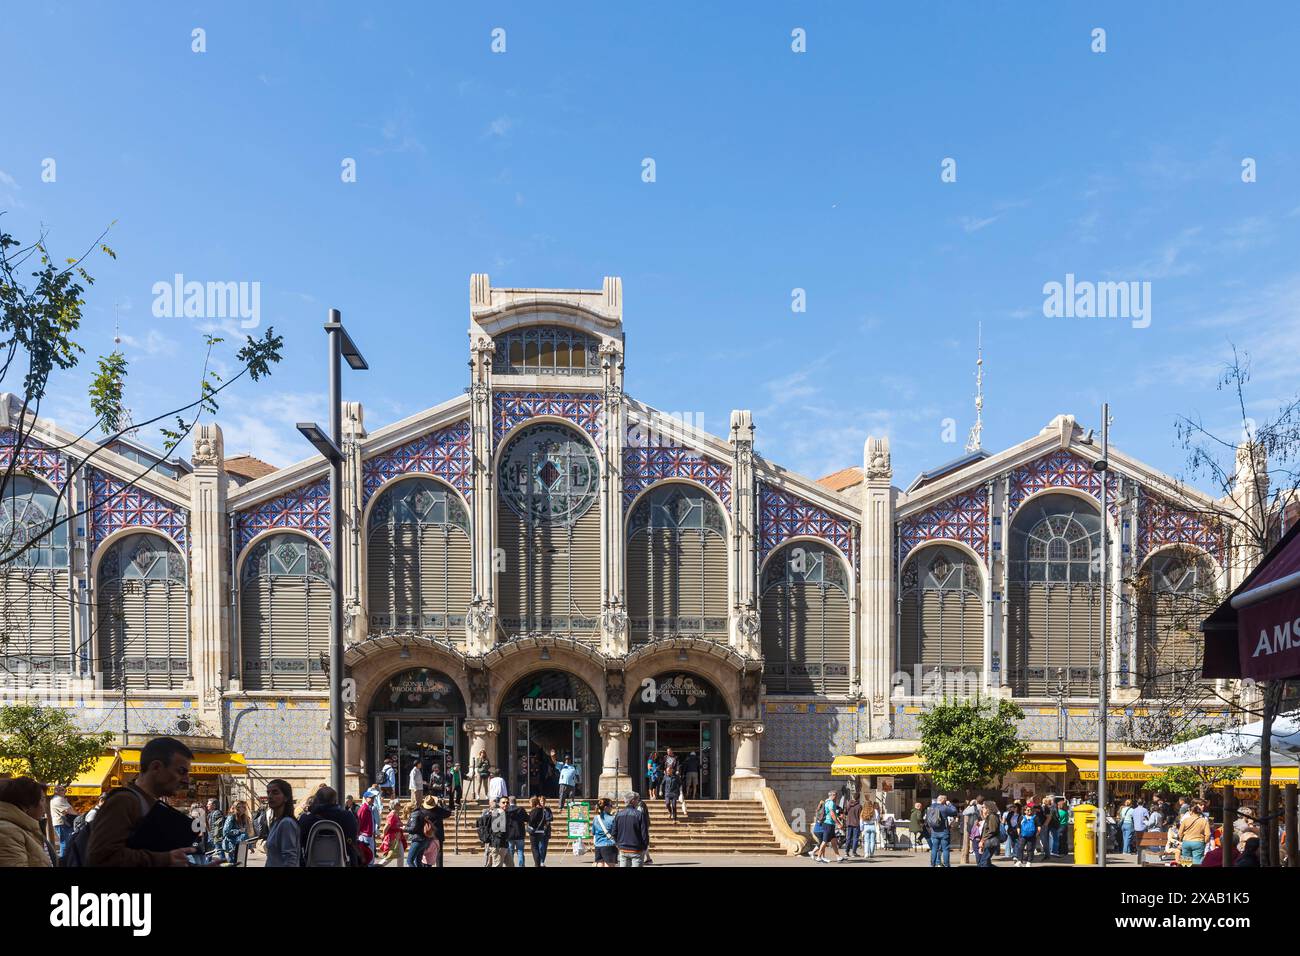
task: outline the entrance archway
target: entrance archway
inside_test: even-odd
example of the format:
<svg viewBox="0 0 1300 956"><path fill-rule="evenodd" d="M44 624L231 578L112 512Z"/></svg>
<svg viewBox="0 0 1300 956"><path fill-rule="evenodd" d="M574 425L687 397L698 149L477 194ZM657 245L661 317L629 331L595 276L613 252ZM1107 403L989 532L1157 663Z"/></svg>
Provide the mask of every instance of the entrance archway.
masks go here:
<svg viewBox="0 0 1300 956"><path fill-rule="evenodd" d="M597 738L601 707L599 698L587 683L570 672L561 670L542 670L528 673L514 683L502 698L499 713L506 730L501 755L511 793L526 797L540 795L549 798L558 797L561 775L567 765L577 770L576 795L593 796L600 765L599 754L592 741Z"/></svg>
<svg viewBox="0 0 1300 956"><path fill-rule="evenodd" d="M380 684L371 698L368 723L371 738L369 748L375 767L381 767L386 757L394 758L397 770L395 795L402 798L410 797L409 778L412 767L419 763L427 792L444 797L446 775L453 764L460 763L463 773L468 769L460 727L466 714L464 699L455 681L439 670L417 666L396 673Z"/></svg>
<svg viewBox="0 0 1300 956"><path fill-rule="evenodd" d="M687 798L722 799L728 796L731 758L728 734L731 715L725 698L715 686L703 677L683 670L661 672L642 682L632 698L629 710L632 725L631 758L639 788L650 789L650 759L656 760L658 776L662 777L664 764L670 750L678 762L678 771L683 778L683 793Z"/></svg>

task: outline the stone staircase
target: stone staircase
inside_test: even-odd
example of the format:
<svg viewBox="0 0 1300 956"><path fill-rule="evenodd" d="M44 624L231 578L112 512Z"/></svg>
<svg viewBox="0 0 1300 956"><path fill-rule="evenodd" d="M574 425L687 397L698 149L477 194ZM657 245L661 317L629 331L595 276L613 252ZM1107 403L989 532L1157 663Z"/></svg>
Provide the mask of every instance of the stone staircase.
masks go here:
<svg viewBox="0 0 1300 956"><path fill-rule="evenodd" d="M786 851L776 840L762 803L757 800L690 800L688 804L689 814L674 823L668 815L662 802L650 801L651 854L727 854L732 853L786 855ZM452 819L445 822L446 839L445 852L453 853L459 837L459 854L481 854L481 848L474 829L475 822L486 806L485 801L467 803L465 811L454 827ZM551 852L560 851L564 832L564 819L553 805L555 814Z"/></svg>

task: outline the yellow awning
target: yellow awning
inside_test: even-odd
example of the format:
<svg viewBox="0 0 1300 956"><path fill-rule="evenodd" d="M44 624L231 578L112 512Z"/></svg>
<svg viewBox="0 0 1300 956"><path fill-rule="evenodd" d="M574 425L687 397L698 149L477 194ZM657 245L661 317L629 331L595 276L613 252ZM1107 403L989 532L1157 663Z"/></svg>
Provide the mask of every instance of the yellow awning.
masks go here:
<svg viewBox="0 0 1300 956"><path fill-rule="evenodd" d="M926 767L917 754L899 755L845 755L834 758L830 772L832 776L882 775L883 776L926 773ZM1014 770L1019 773L1065 773L1066 763L1063 758L1048 758L1026 757Z"/></svg>
<svg viewBox="0 0 1300 956"><path fill-rule="evenodd" d="M1163 771L1148 765L1139 757L1109 757L1107 761L1106 780L1147 780L1160 775ZM1069 758L1078 771L1081 780L1095 780L1099 778L1098 762L1096 758L1073 758Z"/></svg>
<svg viewBox="0 0 1300 956"><path fill-rule="evenodd" d="M1261 780L1261 768L1255 767L1241 768L1241 777L1215 785L1216 789L1228 784L1238 787L1258 790ZM1294 767L1275 768L1271 772L1271 784L1280 786L1300 783L1300 768Z"/></svg>
<svg viewBox="0 0 1300 956"><path fill-rule="evenodd" d="M238 753L196 753L190 767L191 775L247 774L248 770L245 757ZM140 773L140 750L136 749L121 750L121 756L123 763L122 769L129 773Z"/></svg>
<svg viewBox="0 0 1300 956"><path fill-rule="evenodd" d="M78 775L67 787L68 796L90 796L97 797L111 786L112 777L120 771L120 756L116 753L97 757L94 764L87 770Z"/></svg>
<svg viewBox="0 0 1300 956"><path fill-rule="evenodd" d="M881 756L863 755L845 755L837 757L831 763L831 776L882 775L886 776L922 773L924 769L919 757L912 755Z"/></svg>

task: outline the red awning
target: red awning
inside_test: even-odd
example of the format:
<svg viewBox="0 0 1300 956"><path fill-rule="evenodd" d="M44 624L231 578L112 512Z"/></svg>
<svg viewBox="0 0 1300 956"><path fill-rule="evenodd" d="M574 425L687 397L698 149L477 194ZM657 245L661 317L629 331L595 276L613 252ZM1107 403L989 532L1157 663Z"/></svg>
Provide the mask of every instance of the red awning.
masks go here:
<svg viewBox="0 0 1300 956"><path fill-rule="evenodd" d="M1201 624L1206 640L1202 675L1207 678L1250 678L1264 680L1300 677L1300 527L1299 523L1290 529L1232 595Z"/></svg>

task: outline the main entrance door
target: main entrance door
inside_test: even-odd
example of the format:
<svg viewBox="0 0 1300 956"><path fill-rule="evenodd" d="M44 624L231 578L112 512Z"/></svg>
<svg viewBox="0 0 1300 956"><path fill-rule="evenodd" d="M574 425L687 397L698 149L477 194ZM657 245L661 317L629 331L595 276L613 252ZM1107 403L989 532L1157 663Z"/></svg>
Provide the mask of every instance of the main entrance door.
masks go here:
<svg viewBox="0 0 1300 956"><path fill-rule="evenodd" d="M558 797L561 778L569 766L577 773L577 794L594 797L595 778L599 776L598 754L591 745L600 713L599 700L584 682L563 671L542 671L526 676L510 690L503 701L501 714L507 725L506 754L510 792L523 797L542 796L549 798Z"/></svg>
<svg viewBox="0 0 1300 956"><path fill-rule="evenodd" d="M669 750L676 758L686 798L718 799L727 797L730 756L727 734L729 719L725 701L713 686L702 678L683 672L671 672L658 675L644 684L629 708L633 724L632 775L638 789L644 792L650 788L650 764L654 761L656 776L662 776Z"/></svg>
<svg viewBox="0 0 1300 956"><path fill-rule="evenodd" d="M460 726L464 716L463 699L454 682L443 673L429 669L417 668L394 675L377 693L372 702L370 713L374 767L381 768L386 758L393 758L396 765L396 797L410 797L409 780L412 767L418 764L427 788L432 780L435 793L454 763L460 763L463 771L467 768L461 753ZM379 778L378 769L372 776Z"/></svg>

